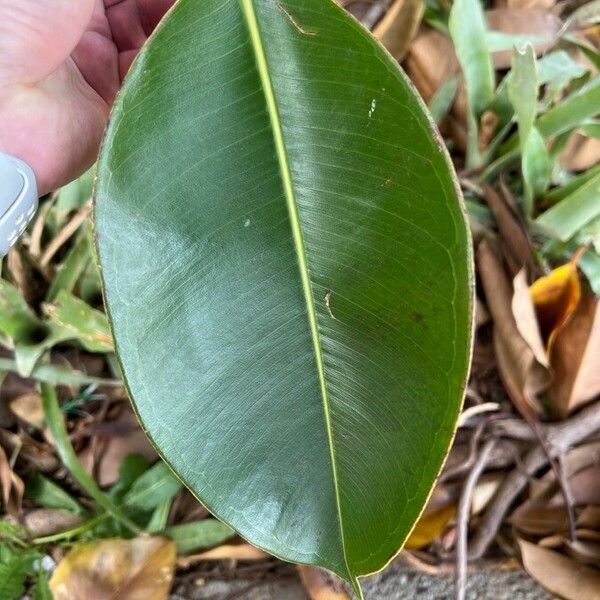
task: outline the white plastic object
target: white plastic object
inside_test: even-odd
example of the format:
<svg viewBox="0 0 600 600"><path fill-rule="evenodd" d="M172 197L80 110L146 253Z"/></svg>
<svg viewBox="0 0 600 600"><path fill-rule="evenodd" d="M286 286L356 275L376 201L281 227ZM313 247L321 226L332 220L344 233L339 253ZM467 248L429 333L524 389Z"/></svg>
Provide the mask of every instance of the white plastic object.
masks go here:
<svg viewBox="0 0 600 600"><path fill-rule="evenodd" d="M31 168L24 162L14 157L0 152L0 257L4 257L23 233L36 212L38 204L38 194L35 176Z"/></svg>

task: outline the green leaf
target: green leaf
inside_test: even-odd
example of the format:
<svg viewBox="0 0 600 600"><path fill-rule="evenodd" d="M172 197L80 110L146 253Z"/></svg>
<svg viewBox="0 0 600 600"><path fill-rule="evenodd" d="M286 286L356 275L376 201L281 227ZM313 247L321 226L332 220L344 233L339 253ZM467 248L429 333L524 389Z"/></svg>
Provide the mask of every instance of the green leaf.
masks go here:
<svg viewBox="0 0 600 600"><path fill-rule="evenodd" d="M597 296L600 296L600 255L592 249L590 249L582 256L579 262L579 266L585 274L589 282L592 289Z"/></svg>
<svg viewBox="0 0 600 600"><path fill-rule="evenodd" d="M62 188L58 194L53 210L63 213L67 213L82 208L87 201L92 197L92 192L95 170L92 168L77 179Z"/></svg>
<svg viewBox="0 0 600 600"><path fill-rule="evenodd" d="M66 428L63 417L54 388L46 383L41 385L44 411L46 416L46 422L51 433L56 451L64 466L82 489L102 508L132 531L137 532L138 528L99 488L93 479L82 466L71 444Z"/></svg>
<svg viewBox="0 0 600 600"><path fill-rule="evenodd" d="M78 514L86 513L79 503L69 494L51 480L38 473L27 483L26 490L26 496L40 506L64 510Z"/></svg>
<svg viewBox="0 0 600 600"><path fill-rule="evenodd" d="M154 510L150 519L145 529L146 533L152 534L162 532L166 527L173 502L173 500L169 498L157 506Z"/></svg>
<svg viewBox="0 0 600 600"><path fill-rule="evenodd" d="M30 342L37 337L45 333L42 323L33 312L17 288L5 280L0 279L0 331L16 342Z"/></svg>
<svg viewBox="0 0 600 600"><path fill-rule="evenodd" d="M85 302L62 289L58 294L54 304L44 306L45 311L51 322L63 330L70 333L72 339L76 339L87 350L91 352L107 353L113 351L113 346L107 318L105 314L92 308Z"/></svg>
<svg viewBox="0 0 600 600"><path fill-rule="evenodd" d="M443 83L432 98L429 104L429 109L432 117L436 123L440 123L447 115L451 108L457 93L458 87L458 78L455 76L451 76Z"/></svg>
<svg viewBox="0 0 600 600"><path fill-rule="evenodd" d="M61 291L71 292L82 274L92 260L93 251L92 248L92 242L86 226L76 240L56 274L51 284L46 297L46 302L53 302Z"/></svg>
<svg viewBox="0 0 600 600"><path fill-rule="evenodd" d="M573 177L563 185L555 188L545 194L543 198L545 205L554 205L574 192L584 184L600 175L600 164L599 164Z"/></svg>
<svg viewBox="0 0 600 600"><path fill-rule="evenodd" d="M33 562L41 557L38 552L32 551L19 552L9 553L7 558L0 563L0 600L16 600L22 597L25 590L25 579L31 572L33 568Z"/></svg>
<svg viewBox="0 0 600 600"><path fill-rule="evenodd" d="M33 596L33 600L53 600L53 595L50 589L48 579L46 574L42 570L38 570L36 577L36 583Z"/></svg>
<svg viewBox="0 0 600 600"><path fill-rule="evenodd" d="M600 74L585 85L571 94L555 107L547 112L539 118L536 124L540 132L545 139L576 128L589 119L597 116L600 103Z"/></svg>
<svg viewBox="0 0 600 600"><path fill-rule="evenodd" d="M182 488L182 484L173 474L167 465L163 462L159 461L136 480L129 491L124 498L123 505L129 508L144 511L150 511L154 509L164 502L175 497Z"/></svg>
<svg viewBox="0 0 600 600"><path fill-rule="evenodd" d="M513 49L513 60L512 75L508 84L508 95L514 107L519 129L519 138L521 149L521 160L526 198L526 215L532 215L534 198L546 189L549 183L552 170L552 162L541 135L534 125L536 118L538 93L539 85L535 54L532 45L527 45L523 52L517 49Z"/></svg>
<svg viewBox="0 0 600 600"><path fill-rule="evenodd" d="M236 532L228 526L214 519L204 519L199 521L181 524L169 527L163 533L176 543L178 553L183 554L190 553L205 548L209 548L221 544L234 536Z"/></svg>
<svg viewBox="0 0 600 600"><path fill-rule="evenodd" d="M15 345L15 360L19 374L24 377L30 377L39 361L45 353L56 345L60 343L73 338L73 333L57 323L45 322L39 331L41 340L34 343L20 342Z"/></svg>
<svg viewBox="0 0 600 600"><path fill-rule="evenodd" d="M582 185L571 194L540 215L536 220L538 224L563 241L567 241L575 235L582 228L600 215L600 173Z"/></svg>
<svg viewBox="0 0 600 600"><path fill-rule="evenodd" d="M495 74L487 40L487 25L480 0L454 0L449 19L449 29L465 81L468 110L468 133L467 166L472 167L480 167L481 159L479 148L479 119L494 97L495 81Z"/></svg>
<svg viewBox="0 0 600 600"><path fill-rule="evenodd" d="M495 86L495 74L487 40L489 34L484 14L480 0L454 0L450 14L449 28L458 58L464 75L469 106L475 119L479 118L493 97Z"/></svg>
<svg viewBox="0 0 600 600"><path fill-rule="evenodd" d="M115 502L121 502L122 498L130 489L133 484L142 474L148 470L149 466L148 460L144 457L138 454L128 454L123 460L119 469L119 480L113 485L108 493L109 497Z"/></svg>
<svg viewBox="0 0 600 600"><path fill-rule="evenodd" d="M97 385L119 386L122 385L120 381L116 380L92 377L80 372L49 364L43 364L35 367L31 373L30 377L44 383L48 383L54 385L79 386L96 384ZM17 363L13 360L0 358L0 371L18 372Z"/></svg>
<svg viewBox="0 0 600 600"><path fill-rule="evenodd" d="M359 24L329 0L280 1L262 0L181 0L141 53L115 106L99 166L95 218L107 305L123 371L143 425L167 462L212 512L256 545L288 560L321 565L350 580L380 569L397 553L422 509L449 446L463 394L471 346L472 274L468 230L449 161L427 115L399 67Z"/></svg>

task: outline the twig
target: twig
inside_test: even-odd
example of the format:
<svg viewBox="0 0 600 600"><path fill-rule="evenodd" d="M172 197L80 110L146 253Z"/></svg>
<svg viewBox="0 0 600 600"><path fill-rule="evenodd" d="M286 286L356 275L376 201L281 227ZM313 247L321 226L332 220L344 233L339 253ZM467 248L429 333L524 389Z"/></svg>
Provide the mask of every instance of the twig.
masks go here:
<svg viewBox="0 0 600 600"><path fill-rule="evenodd" d="M39 263L41 268L47 267L53 257L60 248L79 228L89 215L92 207L91 202L89 202L81 208L63 228L59 232L48 245L41 257Z"/></svg>
<svg viewBox="0 0 600 600"><path fill-rule="evenodd" d="M471 469L475 462L478 444L484 429L484 425L480 424L473 432L469 440L469 448L467 457L464 461L450 469L442 473L439 481L444 482L454 478Z"/></svg>
<svg viewBox="0 0 600 600"><path fill-rule="evenodd" d="M476 560L482 557L495 537L502 523L504 517L515 499L527 485L529 478L542 468L548 466L548 458L542 447L536 446L527 453L520 468L512 471L504 480L483 515L481 523L470 545L469 560ZM581 442L600 429L600 402L596 402L564 422L554 425L547 425L543 429L550 454L555 457L565 453L572 446Z"/></svg>
<svg viewBox="0 0 600 600"><path fill-rule="evenodd" d="M486 443L465 482L458 507L457 522L456 565L456 600L464 600L465 594L467 566L467 547L468 525L473 492L480 476L485 468L490 455L494 448L497 442L497 438L490 438Z"/></svg>

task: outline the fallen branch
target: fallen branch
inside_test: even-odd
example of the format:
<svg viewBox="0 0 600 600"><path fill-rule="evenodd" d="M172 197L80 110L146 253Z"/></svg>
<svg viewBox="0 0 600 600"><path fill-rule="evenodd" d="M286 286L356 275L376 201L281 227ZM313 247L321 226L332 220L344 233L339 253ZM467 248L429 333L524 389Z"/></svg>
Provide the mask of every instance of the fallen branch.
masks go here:
<svg viewBox="0 0 600 600"><path fill-rule="evenodd" d="M505 478L485 512L480 525L470 545L468 556L469 560L477 560L483 556L499 530L504 518L514 501L527 485L529 478L542 468L548 466L548 458L542 447L536 446L528 452L519 468L514 470ZM600 429L600 402L596 402L565 421L555 425L545 425L543 430L549 452L554 458L563 454L571 447L581 442ZM515 427L512 429L522 434L521 427Z"/></svg>

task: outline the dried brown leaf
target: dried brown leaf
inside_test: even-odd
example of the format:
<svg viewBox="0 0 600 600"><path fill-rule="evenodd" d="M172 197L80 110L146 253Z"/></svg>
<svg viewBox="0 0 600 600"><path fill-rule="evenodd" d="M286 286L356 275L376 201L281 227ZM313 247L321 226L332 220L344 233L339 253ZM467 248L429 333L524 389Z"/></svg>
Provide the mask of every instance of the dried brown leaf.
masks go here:
<svg viewBox="0 0 600 600"><path fill-rule="evenodd" d="M268 559L270 556L263 551L247 543L241 544L225 544L202 553L184 556L180 556L177 560L177 565L182 568L187 568L196 563L200 562L229 560L252 561Z"/></svg>
<svg viewBox="0 0 600 600"><path fill-rule="evenodd" d="M119 468L126 455L134 453L142 455L150 461L156 460L157 455L140 426L135 416L131 410L124 410L116 420L102 423L102 430L95 433L95 438L101 448L97 455L90 446L78 455L87 472L93 473L100 486L104 487L113 484L119 478Z"/></svg>
<svg viewBox="0 0 600 600"><path fill-rule="evenodd" d="M499 370L508 394L519 412L527 419L534 420L541 411L537 395L548 386L550 375L547 369L536 359L535 354L520 332L516 322L512 307L514 298L514 293L508 276L497 253L485 239L479 246L477 254L478 269L485 293L488 307L494 323L494 346ZM521 298L516 304L527 301Z"/></svg>
<svg viewBox="0 0 600 600"><path fill-rule="evenodd" d="M510 194L506 186L502 185L502 194L498 194L491 186L485 186L483 190L485 200L493 215L498 227L503 255L506 261L511 276L514 277L525 267L527 277L533 276L536 270L531 244L525 226L514 208Z"/></svg>
<svg viewBox="0 0 600 600"><path fill-rule="evenodd" d="M417 32L422 19L425 8L425 0L395 0L395 1L375 28L373 32L375 36L388 50L397 60L401 61L404 57L412 40Z"/></svg>
<svg viewBox="0 0 600 600"><path fill-rule="evenodd" d="M10 402L10 407L13 413L22 421L38 429L42 428L45 422L45 416L42 404L40 393L32 392L17 397Z"/></svg>
<svg viewBox="0 0 600 600"><path fill-rule="evenodd" d="M173 579L176 556L176 547L172 541L159 537L140 537L130 540L114 539L82 544L76 547L65 556L56 569L50 581L50 586L56 600L157 600L164 600L168 595Z"/></svg>
<svg viewBox="0 0 600 600"><path fill-rule="evenodd" d="M578 562L585 565L596 566L600 565L600 543L592 541L574 540L576 541L565 540L564 542L565 548L567 553Z"/></svg>
<svg viewBox="0 0 600 600"><path fill-rule="evenodd" d="M527 502L517 508L509 518L509 522L522 533L540 536L549 536L566 533L568 529L568 522L567 513L564 506L549 506L546 504L534 504Z"/></svg>
<svg viewBox="0 0 600 600"><path fill-rule="evenodd" d="M430 29L423 29L411 44L404 63L407 73L422 97L428 103L444 82L454 75L460 75L460 68L453 45L449 38L438 31ZM459 149L465 150L467 136L466 131L467 113L466 96L464 90L464 85L460 85L451 113L447 118L442 128L443 132L450 135Z"/></svg>
<svg viewBox="0 0 600 600"><path fill-rule="evenodd" d="M82 517L66 511L54 509L49 509L43 508L30 511L24 516L24 523L33 537L40 537L54 534L71 529L82 522Z"/></svg>
<svg viewBox="0 0 600 600"><path fill-rule="evenodd" d="M0 486L2 494L2 500L5 511L12 516L17 516L21 513L24 490L24 484L20 477L14 472L10 464L4 449L0 445Z"/></svg>
<svg viewBox="0 0 600 600"><path fill-rule="evenodd" d="M535 36L541 40L533 45L535 53L540 56L556 43L562 27L562 22L557 16L546 10L535 8L499 8L486 11L486 19L490 30L506 34ZM506 69L511 66L512 56L512 48L491 53L495 69Z"/></svg>
<svg viewBox="0 0 600 600"><path fill-rule="evenodd" d="M549 361L542 338L534 306L529 291L525 270L521 270L516 276L513 281L513 286L514 292L512 302L512 310L518 330L522 337L526 341L538 362L545 367L549 367Z"/></svg>
<svg viewBox="0 0 600 600"><path fill-rule="evenodd" d="M550 592L568 600L597 600L600 596L600 571L580 564L573 559L543 547L538 546L524 540L518 540L524 566L528 573Z"/></svg>
<svg viewBox="0 0 600 600"><path fill-rule="evenodd" d="M350 597L345 590L341 581L331 574L319 568L310 566L298 565L298 571L303 585L311 600L350 600Z"/></svg>
<svg viewBox="0 0 600 600"><path fill-rule="evenodd" d="M600 139L588 137L576 131L569 139L564 149L560 155L559 162L564 169L577 172L586 170L594 166L600 162Z"/></svg>
<svg viewBox="0 0 600 600"><path fill-rule="evenodd" d="M557 417L562 418L600 393L600 370L599 366L600 348L600 304L593 294L587 291L582 296L572 315L556 334L551 352L551 362L554 374L552 386L549 393L549 399L551 410Z"/></svg>

